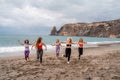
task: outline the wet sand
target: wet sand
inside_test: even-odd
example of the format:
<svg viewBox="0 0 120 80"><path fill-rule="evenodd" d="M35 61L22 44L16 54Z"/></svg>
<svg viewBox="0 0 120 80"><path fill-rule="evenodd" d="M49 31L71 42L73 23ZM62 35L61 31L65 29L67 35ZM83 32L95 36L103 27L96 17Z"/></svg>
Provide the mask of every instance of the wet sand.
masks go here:
<svg viewBox="0 0 120 80"><path fill-rule="evenodd" d="M72 48L72 51L70 64L67 64L67 59L61 56L64 52L64 49L62 49L60 53L60 57L58 58L55 57L55 52L53 51L49 52L51 53L47 53L45 52L43 56L43 62L41 65L39 61L36 61L36 55L30 55L30 59L27 63L24 59L24 56L20 56L5 58L0 58L0 80L120 80L120 44L112 44L110 45L101 45L98 47L94 48L90 48L84 49L84 52L80 60L78 60L78 53L76 48Z"/></svg>

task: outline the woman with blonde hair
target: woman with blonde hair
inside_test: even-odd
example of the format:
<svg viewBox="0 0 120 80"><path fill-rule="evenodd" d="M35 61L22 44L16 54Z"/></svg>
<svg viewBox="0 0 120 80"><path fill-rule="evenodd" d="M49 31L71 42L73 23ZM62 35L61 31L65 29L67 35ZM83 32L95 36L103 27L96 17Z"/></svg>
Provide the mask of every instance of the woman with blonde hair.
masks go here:
<svg viewBox="0 0 120 80"><path fill-rule="evenodd" d="M57 39L55 44L52 44L52 46L56 46L56 57L58 58L59 57L60 49L61 44L59 39Z"/></svg>
<svg viewBox="0 0 120 80"><path fill-rule="evenodd" d="M37 50L37 59L39 60L40 58L40 63L42 63L43 50L43 45L47 51L47 47L46 44L42 42L42 37L39 37L35 43L35 46Z"/></svg>
<svg viewBox="0 0 120 80"><path fill-rule="evenodd" d="M62 43L66 43L66 46L65 53L64 57L68 58L68 62L67 63L69 64L71 53L71 48L72 44L75 44L72 42L72 38L70 37L68 37L66 42L62 42Z"/></svg>

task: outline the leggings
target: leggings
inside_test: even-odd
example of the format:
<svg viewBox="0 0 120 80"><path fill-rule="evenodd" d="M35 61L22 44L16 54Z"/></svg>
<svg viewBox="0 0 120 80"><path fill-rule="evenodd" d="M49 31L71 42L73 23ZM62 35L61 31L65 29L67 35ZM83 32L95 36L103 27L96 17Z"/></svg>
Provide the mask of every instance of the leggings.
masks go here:
<svg viewBox="0 0 120 80"><path fill-rule="evenodd" d="M78 48L79 55L79 59L82 54L83 56L83 48Z"/></svg>
<svg viewBox="0 0 120 80"><path fill-rule="evenodd" d="M60 48L61 47L56 47L56 56L59 56Z"/></svg>
<svg viewBox="0 0 120 80"><path fill-rule="evenodd" d="M24 52L25 58L26 61L27 59L28 57L29 59L29 55L30 51L29 50L25 50Z"/></svg>
<svg viewBox="0 0 120 80"><path fill-rule="evenodd" d="M65 57L69 59L67 60L70 61L71 52L71 48L66 48L65 51Z"/></svg>
<svg viewBox="0 0 120 80"><path fill-rule="evenodd" d="M39 49L41 50L37 50L37 59L40 59L40 63L42 63L42 59L43 53L43 49Z"/></svg>

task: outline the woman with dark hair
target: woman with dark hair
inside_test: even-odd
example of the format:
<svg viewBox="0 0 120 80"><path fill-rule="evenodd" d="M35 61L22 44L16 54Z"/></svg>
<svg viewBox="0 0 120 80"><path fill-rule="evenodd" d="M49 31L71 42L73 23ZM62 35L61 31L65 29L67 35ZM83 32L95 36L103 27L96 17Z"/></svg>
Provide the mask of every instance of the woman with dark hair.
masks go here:
<svg viewBox="0 0 120 80"><path fill-rule="evenodd" d="M30 49L29 51L29 45L33 45L29 43L29 40L24 40L24 43L21 43L19 39L18 42L18 43L22 45L24 45L25 48L24 53L26 62L29 58Z"/></svg>
<svg viewBox="0 0 120 80"><path fill-rule="evenodd" d="M35 46L37 50L37 59L39 60L40 58L40 63L42 63L43 50L43 45L47 51L47 47L46 44L42 42L42 38L40 36L35 43Z"/></svg>

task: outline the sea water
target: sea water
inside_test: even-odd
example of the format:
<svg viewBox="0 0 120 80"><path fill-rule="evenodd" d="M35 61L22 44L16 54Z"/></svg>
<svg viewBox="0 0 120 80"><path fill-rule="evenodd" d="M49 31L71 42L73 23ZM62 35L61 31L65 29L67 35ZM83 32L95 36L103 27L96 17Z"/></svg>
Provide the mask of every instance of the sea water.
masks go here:
<svg viewBox="0 0 120 80"><path fill-rule="evenodd" d="M12 56L23 55L24 47L25 46L20 45L18 42L19 39L23 44L24 42L24 40L27 39L29 40L31 44L35 42L36 41L38 37L42 37L43 38L43 42L47 45L47 51L50 51L55 49L55 47L50 45L53 44L54 44L57 38L58 39L61 41L66 41L68 37L71 37L73 40L73 42L79 42L77 41L81 38L83 38L86 43L87 41L87 44L83 47L87 48L92 47L96 47L100 44L105 44L116 43L120 43L120 38L103 38L91 37L75 36L57 36L41 35L19 35L13 34L15 35L11 34L0 34L0 57L7 57ZM31 51L31 54L35 53L35 49L34 47ZM77 48L77 45L75 44L71 46L73 47L71 48ZM63 49L65 46L65 44L62 44ZM31 50L31 45L30 48Z"/></svg>

